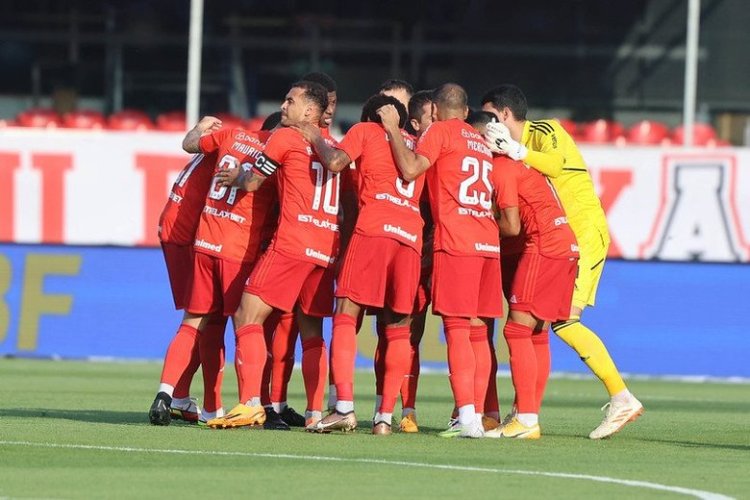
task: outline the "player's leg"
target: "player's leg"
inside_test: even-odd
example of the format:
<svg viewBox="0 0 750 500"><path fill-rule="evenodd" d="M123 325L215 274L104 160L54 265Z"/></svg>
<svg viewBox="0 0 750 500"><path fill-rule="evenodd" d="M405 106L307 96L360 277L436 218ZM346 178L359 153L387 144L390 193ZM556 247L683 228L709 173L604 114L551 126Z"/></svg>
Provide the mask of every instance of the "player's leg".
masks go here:
<svg viewBox="0 0 750 500"><path fill-rule="evenodd" d="M339 297L336 303L336 309L333 319L333 324L331 346L331 369L334 373L334 382L337 396L334 411L311 427L310 430L322 431L339 430L352 430L356 425L356 418L354 414L354 399L353 395L354 369L357 351L356 335L357 331L357 319L361 311L361 306L346 297Z"/></svg>
<svg viewBox="0 0 750 500"><path fill-rule="evenodd" d="M607 246L601 244L602 239L597 232L596 238L579 238L580 257L569 319L553 324L553 330L564 342L574 349L581 359L603 383L610 397L610 401L603 423L590 434L591 439L598 439L610 436L621 429L625 424L638 418L643 413L643 406L629 391L605 345L596 333L582 323L580 318L586 305L594 306L596 293L606 258Z"/></svg>
<svg viewBox="0 0 750 500"><path fill-rule="evenodd" d="M537 373L536 356L532 339L532 333L537 326L538 322L530 313L511 309L503 333L509 348L511 377L515 393L516 415L508 422L494 430L486 433L486 437L501 437L525 439L536 439L540 437L540 429L538 419L536 392L536 379Z"/></svg>
<svg viewBox="0 0 750 500"><path fill-rule="evenodd" d="M475 362L474 389L474 403L479 419L481 420L488 388L492 362L489 342L488 337L489 326L488 324L490 320L485 318L471 318L470 336L471 346L474 353Z"/></svg>
<svg viewBox="0 0 750 500"><path fill-rule="evenodd" d="M199 363L197 348L197 342L199 319L192 321L184 321L190 315L185 315L166 352L159 387L155 398L149 411L149 419L153 425L169 425L171 418L170 408L177 388L179 397L188 397L190 383ZM191 287L194 262L192 247L165 243L161 243L168 274L173 298L176 310L184 309L189 299Z"/></svg>
<svg viewBox="0 0 750 500"><path fill-rule="evenodd" d="M385 354L387 342L385 335L385 329L386 325L382 317L382 311L376 315L376 330L377 342L373 360L373 364L375 379L375 402L373 416L378 412L382 399L385 368Z"/></svg>
<svg viewBox="0 0 750 500"><path fill-rule="evenodd" d="M201 412L201 421L204 422L224 415L221 393L224 372L225 352L225 344L224 339L227 321L228 317L221 314L213 314L199 335L199 347L204 386L204 395L203 408Z"/></svg>
<svg viewBox="0 0 750 500"><path fill-rule="evenodd" d="M409 372L411 356L410 331L411 316L399 314L387 309L384 313L386 345L384 359L383 393L381 402L373 420L373 434L382 435L391 434L392 415L405 375Z"/></svg>
<svg viewBox="0 0 750 500"><path fill-rule="evenodd" d="M295 347L299 332L295 313L283 313L276 328L271 349L272 370L271 381L271 400L274 409L289 426L296 427L305 427L305 417L297 412L287 404L287 389L292 372L295 358Z"/></svg>
<svg viewBox="0 0 750 500"><path fill-rule="evenodd" d="M233 316L236 343L235 368L237 372L239 393L239 404L223 417L207 421L210 427L221 428L263 424L266 420L266 410L261 404L261 388L263 373L267 359L267 348L263 325L274 309L291 310L309 269L303 262L300 270L300 262L269 250L258 261L245 285L238 309Z"/></svg>
<svg viewBox="0 0 750 500"><path fill-rule="evenodd" d="M493 318L488 325L488 347L490 351L490 366L489 379L485 398L483 423L485 431L493 429L497 427L500 421L500 417L499 400L497 386L497 369L498 365L494 339L495 320Z"/></svg>
<svg viewBox="0 0 750 500"><path fill-rule="evenodd" d="M402 418L399 427L402 432L410 433L414 433L418 432L418 427L416 411L416 400L420 371L420 345L425 329L427 308L425 306L422 310L412 317L412 321L410 327L410 347L409 370L404 379L401 386L402 410Z"/></svg>
<svg viewBox="0 0 750 500"><path fill-rule="evenodd" d="M551 357L549 341L549 329L550 323L546 321L537 326L532 333L531 337L536 359L536 384L535 388L536 402L536 414L540 413L542 403L544 394L551 370Z"/></svg>

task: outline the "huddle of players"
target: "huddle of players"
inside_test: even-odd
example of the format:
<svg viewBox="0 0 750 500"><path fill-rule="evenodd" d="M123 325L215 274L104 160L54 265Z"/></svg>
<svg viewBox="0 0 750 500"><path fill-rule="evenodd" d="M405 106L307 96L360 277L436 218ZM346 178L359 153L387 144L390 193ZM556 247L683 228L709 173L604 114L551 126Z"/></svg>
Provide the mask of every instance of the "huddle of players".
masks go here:
<svg viewBox="0 0 750 500"><path fill-rule="evenodd" d="M455 401L454 417L442 437L502 437L532 439L540 437L538 415L550 368L548 326L569 327L579 252L574 233L549 179L520 161L530 151L513 137L512 128L502 123L507 108L494 108L507 92L508 85L488 92L482 103L490 112L469 113L466 93L458 84L448 84L413 95L406 82L390 81L363 105L362 119L337 143L328 132L335 110L335 84L326 74L314 73L293 84L281 107L280 125L264 124L265 132L220 129L219 121L207 116L185 137L184 150L198 154L178 177L160 222L160 233L177 307L185 310L184 319L167 353L159 391L150 411L151 423L166 426L172 417L202 421L214 428L260 425L272 430L300 426L319 433L356 428L353 393L356 335L364 312L377 314L379 340L375 360L377 397L372 434L390 434L394 408L400 392L404 409L399 427L405 432L418 431L414 404L419 366L418 351L428 304L443 318L451 386ZM508 344L515 399L512 411L501 423L495 381L497 363L492 342L493 319L503 315L502 292L511 309L503 332ZM226 316L233 315L240 403L223 415L220 394ZM293 362L297 328L303 343L302 371L308 401L304 417L286 405L286 389ZM631 403L623 414L614 396L602 425L609 436L643 411ZM321 415L328 357L322 335L322 317L334 315L330 360L329 415ZM206 396L202 413L188 396L189 384L199 364L203 369ZM546 135L558 133L547 120L530 126ZM628 401L636 401L622 385ZM404 130L408 122L416 137Z"/></svg>

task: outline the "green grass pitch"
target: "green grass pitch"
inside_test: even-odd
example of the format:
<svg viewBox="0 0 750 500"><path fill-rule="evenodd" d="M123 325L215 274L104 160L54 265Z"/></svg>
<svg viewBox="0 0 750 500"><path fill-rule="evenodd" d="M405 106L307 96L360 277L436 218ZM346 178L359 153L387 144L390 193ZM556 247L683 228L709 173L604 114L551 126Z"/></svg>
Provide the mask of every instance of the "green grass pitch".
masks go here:
<svg viewBox="0 0 750 500"><path fill-rule="evenodd" d="M352 435L313 435L299 430L276 432L257 429L209 430L179 423L163 428L149 425L147 415L161 370L157 363L96 363L0 359L0 498L279 498L511 498L701 498L750 497L750 386L742 384L688 383L635 380L630 386L647 407L644 416L611 439L591 442L586 436L601 420L599 408L608 399L598 380L551 379L541 417L543 439L532 442L505 440L446 440L436 436L446 425L452 404L447 378L442 373L422 376L417 407L422 431L416 435L370 436L369 431L373 399L371 374L358 374L356 389L360 429ZM290 387L290 402L297 410L304 410L301 376L295 371ZM230 366L225 377L224 404L229 408L235 403L237 386ZM499 378L501 404L507 408L512 392L508 378ZM200 380L195 381L194 392L200 392Z"/></svg>

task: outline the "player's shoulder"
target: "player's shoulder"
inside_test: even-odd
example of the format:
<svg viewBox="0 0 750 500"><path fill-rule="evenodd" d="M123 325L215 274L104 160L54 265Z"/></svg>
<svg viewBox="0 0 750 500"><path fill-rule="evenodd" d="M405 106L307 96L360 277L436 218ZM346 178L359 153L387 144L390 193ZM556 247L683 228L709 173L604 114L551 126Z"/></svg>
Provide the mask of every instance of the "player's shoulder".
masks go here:
<svg viewBox="0 0 750 500"><path fill-rule="evenodd" d="M563 130L562 127L558 121L553 119L544 119L540 120L533 120L529 122L529 130L532 132L543 135L550 135L554 133L557 133L561 130Z"/></svg>
<svg viewBox="0 0 750 500"><path fill-rule="evenodd" d="M289 127L280 127L274 131L269 138L269 142L273 140L275 142L279 142L283 141L288 142L296 142L302 138L301 134L295 130Z"/></svg>

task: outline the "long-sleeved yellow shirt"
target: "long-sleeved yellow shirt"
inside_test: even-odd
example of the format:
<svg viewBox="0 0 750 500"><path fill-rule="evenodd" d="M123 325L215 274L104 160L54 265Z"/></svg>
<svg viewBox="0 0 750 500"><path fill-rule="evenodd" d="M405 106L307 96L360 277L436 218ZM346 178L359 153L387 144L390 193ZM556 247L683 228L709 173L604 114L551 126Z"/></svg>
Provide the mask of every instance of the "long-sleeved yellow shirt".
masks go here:
<svg viewBox="0 0 750 500"><path fill-rule="evenodd" d="M585 163L573 139L556 120L544 120L532 121L526 120L524 126L521 143L527 147L528 153L524 160L525 164L538 170L550 179L557 192L571 227L579 241L579 245L585 243L584 235L594 226L608 242L609 238L605 214L594 188L593 182Z"/></svg>

